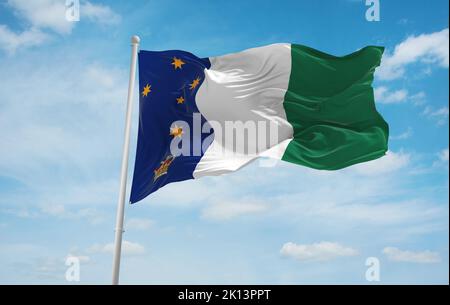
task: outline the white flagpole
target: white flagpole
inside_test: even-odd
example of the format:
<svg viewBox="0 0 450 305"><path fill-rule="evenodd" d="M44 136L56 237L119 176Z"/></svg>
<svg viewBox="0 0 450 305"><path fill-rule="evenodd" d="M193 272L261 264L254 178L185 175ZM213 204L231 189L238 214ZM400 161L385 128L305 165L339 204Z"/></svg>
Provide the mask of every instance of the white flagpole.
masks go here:
<svg viewBox="0 0 450 305"><path fill-rule="evenodd" d="M135 83L135 79L138 47L141 39L137 36L132 36L131 43L132 48L130 69L129 82L127 101L125 132L125 137L123 147L123 152L121 169L120 186L117 210L115 233L115 239L113 263L112 284L116 286L119 282L119 276L121 253L122 240L124 216L125 199L126 193L127 177L129 150L129 146L131 122L133 94Z"/></svg>

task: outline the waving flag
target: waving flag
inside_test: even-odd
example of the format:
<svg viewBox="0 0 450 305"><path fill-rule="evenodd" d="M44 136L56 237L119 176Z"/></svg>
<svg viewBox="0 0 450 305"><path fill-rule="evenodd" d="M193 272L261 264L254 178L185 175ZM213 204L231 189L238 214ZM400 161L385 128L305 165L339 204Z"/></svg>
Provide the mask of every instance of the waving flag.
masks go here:
<svg viewBox="0 0 450 305"><path fill-rule="evenodd" d="M168 183L235 171L258 157L270 157L317 169L334 170L381 157L387 152L388 125L376 110L372 85L374 69L380 64L383 48L370 46L343 57L332 56L302 45L286 44L274 44L222 56L207 58L199 58L190 53L182 51L139 51L140 116L137 150L130 202L137 202ZM234 133L226 133L231 128Z"/></svg>

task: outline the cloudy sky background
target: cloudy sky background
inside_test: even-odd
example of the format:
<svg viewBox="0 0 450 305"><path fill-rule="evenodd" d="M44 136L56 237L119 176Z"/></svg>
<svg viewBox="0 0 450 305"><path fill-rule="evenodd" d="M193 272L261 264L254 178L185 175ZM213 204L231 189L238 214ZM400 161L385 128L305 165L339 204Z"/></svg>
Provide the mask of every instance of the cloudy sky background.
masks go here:
<svg viewBox="0 0 450 305"><path fill-rule="evenodd" d="M364 1L351 0L317 1L116 1L81 1L80 22L66 22L64 0L7 0L0 4L0 283L65 283L65 257L79 256L81 263L81 283L110 283L111 274L113 232L118 191L131 35L140 34L142 50L183 49L204 57L224 54L276 42L300 43L337 55L343 55L369 44L386 46L386 52L375 80L377 107L391 127L390 152L381 159L335 172L316 171L281 162L276 167L262 168L257 161L237 173L168 185L136 205L127 206L121 279L122 283L177 284L246 284L365 283L366 258L378 257L381 269L381 283L449 283L448 135L449 99L448 78L449 58L448 1L381 1L381 22L366 22ZM130 160L133 164L137 130L137 98L135 102Z"/></svg>

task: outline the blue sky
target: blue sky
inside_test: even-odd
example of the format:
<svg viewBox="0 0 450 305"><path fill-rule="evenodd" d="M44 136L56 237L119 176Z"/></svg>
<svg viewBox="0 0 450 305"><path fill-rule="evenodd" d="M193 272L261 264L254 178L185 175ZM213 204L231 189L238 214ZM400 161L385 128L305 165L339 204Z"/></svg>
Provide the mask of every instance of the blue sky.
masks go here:
<svg viewBox="0 0 450 305"><path fill-rule="evenodd" d="M335 172L316 171L285 163L269 168L260 168L258 161L236 173L169 185L135 205L126 207L126 232L121 274L121 283L180 284L244 284L367 283L365 261L370 256L380 260L380 283L449 283L448 136L449 97L448 80L448 1L381 1L380 22L366 22L364 2L355 0L313 1L81 1L80 22L70 23L65 20L64 1L50 0L29 1L11 0L0 2L0 275L0 283L65 283L65 259L68 255L79 256L81 263L81 283L109 283L111 275L113 231L118 190L131 35L140 34L142 50L182 49L204 57L219 55L276 42L300 43L337 55L343 55L372 44L386 46L386 52L374 83L378 109L389 123L391 132L389 154L381 159ZM135 99L130 161L134 160L137 130L137 103Z"/></svg>

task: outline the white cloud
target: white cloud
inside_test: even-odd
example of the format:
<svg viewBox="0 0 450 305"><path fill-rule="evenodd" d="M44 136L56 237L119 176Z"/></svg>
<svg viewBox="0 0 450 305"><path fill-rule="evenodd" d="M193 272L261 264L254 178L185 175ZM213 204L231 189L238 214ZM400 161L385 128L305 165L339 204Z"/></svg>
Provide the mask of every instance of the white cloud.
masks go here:
<svg viewBox="0 0 450 305"><path fill-rule="evenodd" d="M86 86L88 82L95 82L97 86L98 86L104 90L110 90L117 86L120 76L123 71L115 71L103 66L96 64L88 65L84 71L83 70L84 77L82 78L86 80Z"/></svg>
<svg viewBox="0 0 450 305"><path fill-rule="evenodd" d="M413 178L410 174L414 168L410 168L414 154L401 152L388 152L387 162L379 158L381 168L376 167L377 162L368 169L351 167L340 171L318 171L282 162L278 167L265 169L265 175L260 175L261 169L254 164L233 174L216 177L207 177L166 186L145 200L149 203L162 206L166 208L199 209L204 220L223 221L250 214L255 221L269 218L279 222L287 221L296 223L313 222L332 227L347 228L361 225L369 231L380 226L387 230L395 230L396 234L387 236L396 241L424 233L411 230L422 225L433 231L444 230L442 223L445 219L446 208L423 198L426 191L419 188L409 188L409 183ZM246 213L235 213L234 208L239 209L240 202L250 202L256 204ZM248 193L255 193L249 200L240 199ZM215 208L216 198L224 198ZM261 194L260 189L266 190ZM295 182L295 186L290 182Z"/></svg>
<svg viewBox="0 0 450 305"><path fill-rule="evenodd" d="M54 257L39 257L35 258L33 262L26 270L29 270L30 275L37 278L41 280L46 279L60 279L64 276L66 267L64 263L63 259Z"/></svg>
<svg viewBox="0 0 450 305"><path fill-rule="evenodd" d="M449 148L446 148L437 153L437 161L436 159L433 163L433 167L442 167L447 169L448 171L449 159Z"/></svg>
<svg viewBox="0 0 450 305"><path fill-rule="evenodd" d="M2 253L9 253L14 256L15 256L21 253L28 253L32 252L34 253L45 252L45 247L40 246L40 245L29 243L16 243L12 244L0 244L0 248Z"/></svg>
<svg viewBox="0 0 450 305"><path fill-rule="evenodd" d="M403 89L394 91L390 91L389 88L388 88L384 86L380 86L382 87L375 88L374 92L375 98L377 103L384 104L391 104L402 103L406 101L408 96L408 91Z"/></svg>
<svg viewBox="0 0 450 305"><path fill-rule="evenodd" d="M439 154L439 159L443 162L449 162L449 148L445 148L447 149L443 149Z"/></svg>
<svg viewBox="0 0 450 305"><path fill-rule="evenodd" d="M409 101L415 106L425 106L426 102L426 96L425 92L421 91L412 95L409 95L408 91L404 89L396 90L391 90L385 86L381 86L374 89L374 95L377 103L384 104L396 104L403 103ZM446 106L436 109L431 106L427 106L423 108L422 114L428 118L435 121L437 125L444 125L448 121L449 113L449 108ZM391 139L395 139L395 137L391 137Z"/></svg>
<svg viewBox="0 0 450 305"><path fill-rule="evenodd" d="M392 53L385 52L387 53L383 56L381 67L376 72L377 77L383 80L390 80L400 78L404 76L406 68L408 65L419 62L429 65L436 65L445 68L449 68L449 29L447 28L440 31L429 34L423 34L416 36L411 36L396 46Z"/></svg>
<svg viewBox="0 0 450 305"><path fill-rule="evenodd" d="M377 103L382 104L399 104L404 103L409 101L415 106L420 106L426 104L426 96L425 92L421 91L411 95L406 89L392 90L385 86L380 86L374 89L374 96Z"/></svg>
<svg viewBox="0 0 450 305"><path fill-rule="evenodd" d="M336 258L341 257L354 256L358 254L358 251L352 248L343 246L338 243L322 241L317 243L309 244L296 244L291 242L285 243L282 247L280 251L281 255L293 258L300 261L327 261Z"/></svg>
<svg viewBox="0 0 450 305"><path fill-rule="evenodd" d="M104 217L103 213L94 208L73 208L69 210L65 207L71 203L67 204L52 204L48 203L42 204L38 208L20 207L14 207L3 209L2 208L1 212L13 215L20 218L29 218L33 219L47 216L51 216L56 218L70 220L81 220L88 221L90 224L95 225L102 223L104 221Z"/></svg>
<svg viewBox="0 0 450 305"><path fill-rule="evenodd" d="M409 100L414 104L412 105L418 106L422 105L426 103L426 93L422 91L421 91L417 93L410 96L409 95Z"/></svg>
<svg viewBox="0 0 450 305"><path fill-rule="evenodd" d="M87 1L81 4L80 13L80 21L82 21L82 18L86 17L90 20L97 23L104 25L113 25L118 24L121 20L121 16L116 13L108 6L99 4L95 5Z"/></svg>
<svg viewBox="0 0 450 305"><path fill-rule="evenodd" d="M54 180L51 184L60 183L78 175L88 173L95 174L91 169L102 165L105 173L111 163L120 157L120 153L111 153L111 148L116 149L117 140L122 128L117 122L121 120L127 89L126 73L122 69L76 60L67 61L62 58L55 58L53 63L43 59L39 62L35 58L25 61L18 61L2 66L0 73L3 89L0 94L2 102L2 110L0 122L0 129L10 131L6 133L0 133L0 145L10 149L0 151L0 168L3 173L35 187L45 187L41 180ZM92 194L107 194L108 188L116 187L117 180L112 181L106 175L101 178L97 177L88 183L80 184L84 179L66 185L65 191L75 193L61 198L61 202L73 199L80 201L87 197L92 201ZM42 170L51 164L62 170L71 170L71 175L58 176L58 171L53 175L48 175ZM27 71L27 81L23 82L23 71ZM86 184L91 188L92 193L87 195Z"/></svg>
<svg viewBox="0 0 450 305"><path fill-rule="evenodd" d="M123 239L122 244L122 253L123 255L132 256L142 255L146 252L144 246L138 243L132 242ZM88 248L87 251L88 253L97 254L113 254L114 250L114 243L108 243L106 244L95 244Z"/></svg>
<svg viewBox="0 0 450 305"><path fill-rule="evenodd" d="M422 114L428 118L434 121L435 121L438 126L441 126L447 123L449 116L449 108L446 106L436 109L432 106L428 106L423 110Z"/></svg>
<svg viewBox="0 0 450 305"><path fill-rule="evenodd" d="M408 153L400 152L396 153L392 151L388 151L385 156L378 159L363 163L358 164L352 167L357 173L370 176L375 175L380 175L396 171L407 166L410 162L411 157Z"/></svg>
<svg viewBox="0 0 450 305"><path fill-rule="evenodd" d="M48 41L50 37L46 34L35 28L24 31L20 33L16 33L12 31L6 26L0 24L0 48L10 54L14 54L18 48L26 48L36 46Z"/></svg>
<svg viewBox="0 0 450 305"><path fill-rule="evenodd" d="M69 258L76 258L80 261L79 262L84 264L89 263L91 259L90 258L89 256L85 255L77 255L69 253L66 257L66 259Z"/></svg>
<svg viewBox="0 0 450 305"><path fill-rule="evenodd" d="M74 25L74 23L66 20L66 13L65 1L55 0L37 0L33 1L23 0L8 0L8 4L14 11L17 16L25 20L33 27L37 28L48 29L61 34L67 34L71 32Z"/></svg>
<svg viewBox="0 0 450 305"><path fill-rule="evenodd" d="M268 207L264 204L260 202L241 200L236 201L227 201L212 203L202 210L202 217L209 220L213 220L220 221L227 220L244 215L246 215L264 212Z"/></svg>
<svg viewBox="0 0 450 305"><path fill-rule="evenodd" d="M116 164L120 163L120 136L123 132L123 116L127 90L126 71L116 66L112 67L87 61L75 55L61 53L44 54L32 54L25 60L18 61L7 57L0 58L0 68L2 110L0 114L0 129L9 131L0 133L0 146L9 148L0 150L0 172L23 187L27 192L8 192L0 197L1 211L22 218L53 218L97 225L106 219L108 211L96 207L114 202L118 185ZM25 73L27 80L23 81ZM53 171L50 176L48 170Z"/></svg>
<svg viewBox="0 0 450 305"><path fill-rule="evenodd" d="M46 204L41 207L42 211L50 215L57 216L64 215L66 212L64 205L60 204Z"/></svg>
<svg viewBox="0 0 450 305"><path fill-rule="evenodd" d="M433 252L428 250L420 252L407 251L401 250L395 247L387 247L383 249L383 254L385 254L389 260L400 262L421 263L437 263L441 261L441 258L438 252Z"/></svg>
<svg viewBox="0 0 450 305"><path fill-rule="evenodd" d="M66 10L65 1L59 0L36 0L32 1L26 0L8 0L8 4L14 11L17 16L25 20L34 28L48 29L60 34L69 34L77 22L71 22L66 19ZM100 4L93 4L88 1L83 1L80 6L80 22L83 22L83 18L86 18L90 21L104 25L113 25L119 23L122 18L108 6Z"/></svg>
<svg viewBox="0 0 450 305"><path fill-rule="evenodd" d="M410 127L408 127L407 130L397 135L391 136L390 135L390 140L405 140L410 138L413 134L413 129Z"/></svg>
<svg viewBox="0 0 450 305"><path fill-rule="evenodd" d="M21 278L21 282L26 283L31 280L34 279L41 283L51 280L56 280L61 282L65 281L64 277L67 267L65 263L67 256L56 256L50 251L48 246L42 246L34 244L1 244L0 248L3 255L2 260L6 260L8 269L11 268L11 272L7 272L9 278L14 278L17 274ZM85 263L89 262L89 258L84 256L80 256L80 262ZM27 259L23 259L25 255Z"/></svg>
<svg viewBox="0 0 450 305"><path fill-rule="evenodd" d="M63 219L67 219L76 220L82 219L87 221L91 224L95 225L101 223L104 219L102 215L96 209L92 208L85 208L69 210L66 209L65 205L61 204L50 204L46 203L46 204L41 205L40 209L42 213L55 217Z"/></svg>
<svg viewBox="0 0 450 305"><path fill-rule="evenodd" d="M150 228L154 225L154 221L149 219L141 218L131 218L127 220L125 227L126 230L146 230Z"/></svg>
<svg viewBox="0 0 450 305"><path fill-rule="evenodd" d="M392 226L404 224L408 226L414 223L431 223L436 220L436 221L442 217L442 213L446 213L446 209L433 206L430 207L428 202L410 200L408 201L375 203L366 197L362 202L345 202L336 200L336 202L322 203L318 206L311 205L303 206L304 216L315 217L320 218L325 221L329 221L332 219L347 223L350 225L360 224L364 226ZM374 194L371 196L382 196L385 194ZM362 187L360 184L358 187Z"/></svg>
<svg viewBox="0 0 450 305"><path fill-rule="evenodd" d="M65 1L61 0L36 0L32 1L26 0L8 0L7 4L19 19L24 20L29 28L19 33L15 33L9 27L0 24L0 47L10 54L13 54L18 48L26 48L40 45L49 40L50 35L42 31L51 31L59 34L66 35L71 33L77 22L71 22L66 19L66 10ZM80 23L85 18L89 21L102 25L113 25L117 24L121 21L121 17L108 6L99 4L93 4L88 1L82 1L80 9Z"/></svg>

